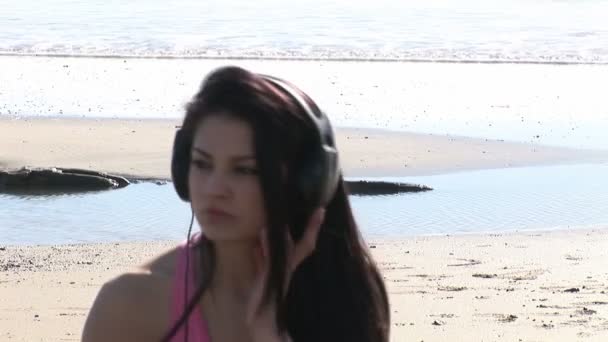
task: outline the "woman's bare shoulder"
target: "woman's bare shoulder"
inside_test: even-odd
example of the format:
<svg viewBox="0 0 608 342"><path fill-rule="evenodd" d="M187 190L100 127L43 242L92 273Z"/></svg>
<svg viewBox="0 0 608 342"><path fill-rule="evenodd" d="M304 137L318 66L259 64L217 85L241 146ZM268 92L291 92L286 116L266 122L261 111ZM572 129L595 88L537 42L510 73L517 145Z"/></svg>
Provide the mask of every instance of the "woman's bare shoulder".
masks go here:
<svg viewBox="0 0 608 342"><path fill-rule="evenodd" d="M174 275L178 246L159 255L130 271L121 274L111 279L104 284L99 291L87 318L83 333L82 341L110 341L158 340L168 327L169 319L172 280Z"/></svg>
<svg viewBox="0 0 608 342"><path fill-rule="evenodd" d="M152 275L159 277L164 277L173 278L175 271L178 253L181 247L177 246L170 249L139 266L139 270L143 272L147 272Z"/></svg>

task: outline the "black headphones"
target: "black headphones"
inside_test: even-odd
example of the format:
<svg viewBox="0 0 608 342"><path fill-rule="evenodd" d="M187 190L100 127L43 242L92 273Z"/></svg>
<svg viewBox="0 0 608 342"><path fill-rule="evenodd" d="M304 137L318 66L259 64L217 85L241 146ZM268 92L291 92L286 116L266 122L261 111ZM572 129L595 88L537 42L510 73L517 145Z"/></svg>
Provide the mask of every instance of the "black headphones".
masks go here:
<svg viewBox="0 0 608 342"><path fill-rule="evenodd" d="M300 106L310 119L316 128L316 136L315 142L299 159L300 166L296 172L296 186L306 204L310 208L321 206L325 207L332 198L337 187L340 174L340 169L333 131L328 117L320 110L313 111L297 90L279 78L266 75L258 75L266 80L291 97ZM176 192L182 200L189 201L188 180L188 174L190 166L190 152L192 141L184 134L182 129L178 129L175 135L171 167L172 179Z"/></svg>

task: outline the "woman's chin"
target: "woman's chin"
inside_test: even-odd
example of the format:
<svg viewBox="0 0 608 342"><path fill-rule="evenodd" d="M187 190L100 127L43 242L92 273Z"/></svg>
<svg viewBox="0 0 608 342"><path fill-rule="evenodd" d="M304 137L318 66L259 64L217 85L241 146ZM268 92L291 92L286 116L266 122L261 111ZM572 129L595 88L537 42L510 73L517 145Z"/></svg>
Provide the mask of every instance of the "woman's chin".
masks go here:
<svg viewBox="0 0 608 342"><path fill-rule="evenodd" d="M227 242L244 241L248 241L257 239L257 234L249 232L245 232L241 230L227 227L211 226L203 226L201 229L203 235L209 240L215 242Z"/></svg>

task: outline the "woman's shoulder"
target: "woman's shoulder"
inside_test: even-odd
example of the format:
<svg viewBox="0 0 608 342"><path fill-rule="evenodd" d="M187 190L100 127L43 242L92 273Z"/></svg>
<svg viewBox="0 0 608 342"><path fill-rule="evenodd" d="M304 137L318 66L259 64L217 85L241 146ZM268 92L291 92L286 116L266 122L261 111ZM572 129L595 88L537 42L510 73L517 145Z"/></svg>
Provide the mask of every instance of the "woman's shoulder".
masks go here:
<svg viewBox="0 0 608 342"><path fill-rule="evenodd" d="M154 277L165 278L173 278L176 269L177 259L180 253L183 249L183 245L179 245L168 250L159 255L158 255L139 266L136 272L141 272L149 275Z"/></svg>
<svg viewBox="0 0 608 342"><path fill-rule="evenodd" d="M151 340L158 339L168 326L170 317L171 293L175 268L180 247L177 246L166 251L132 270L123 273L111 279L104 283L97 295L87 318L83 334L83 341L104 341Z"/></svg>
<svg viewBox="0 0 608 342"><path fill-rule="evenodd" d="M128 271L121 274L111 279L104 284L103 288L119 294L126 293L130 295L134 289L138 289L145 287L147 291L153 291L160 287L163 289L171 284L176 270L177 259L182 248L181 245L167 250L137 266ZM148 294L145 290L142 294Z"/></svg>

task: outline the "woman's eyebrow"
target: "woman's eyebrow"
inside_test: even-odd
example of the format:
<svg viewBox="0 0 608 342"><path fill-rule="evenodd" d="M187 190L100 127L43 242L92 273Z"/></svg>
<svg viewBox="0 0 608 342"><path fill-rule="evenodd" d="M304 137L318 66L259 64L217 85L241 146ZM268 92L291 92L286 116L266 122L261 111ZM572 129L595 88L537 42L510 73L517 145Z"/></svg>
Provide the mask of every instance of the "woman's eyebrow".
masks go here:
<svg viewBox="0 0 608 342"><path fill-rule="evenodd" d="M254 156L248 155L244 155L240 156L236 155L238 156L233 156L229 158L230 160L235 161L254 160L255 162L256 158ZM193 147L193 150L200 154L201 155L209 159L213 159L213 156L209 153L202 149L198 147Z"/></svg>

